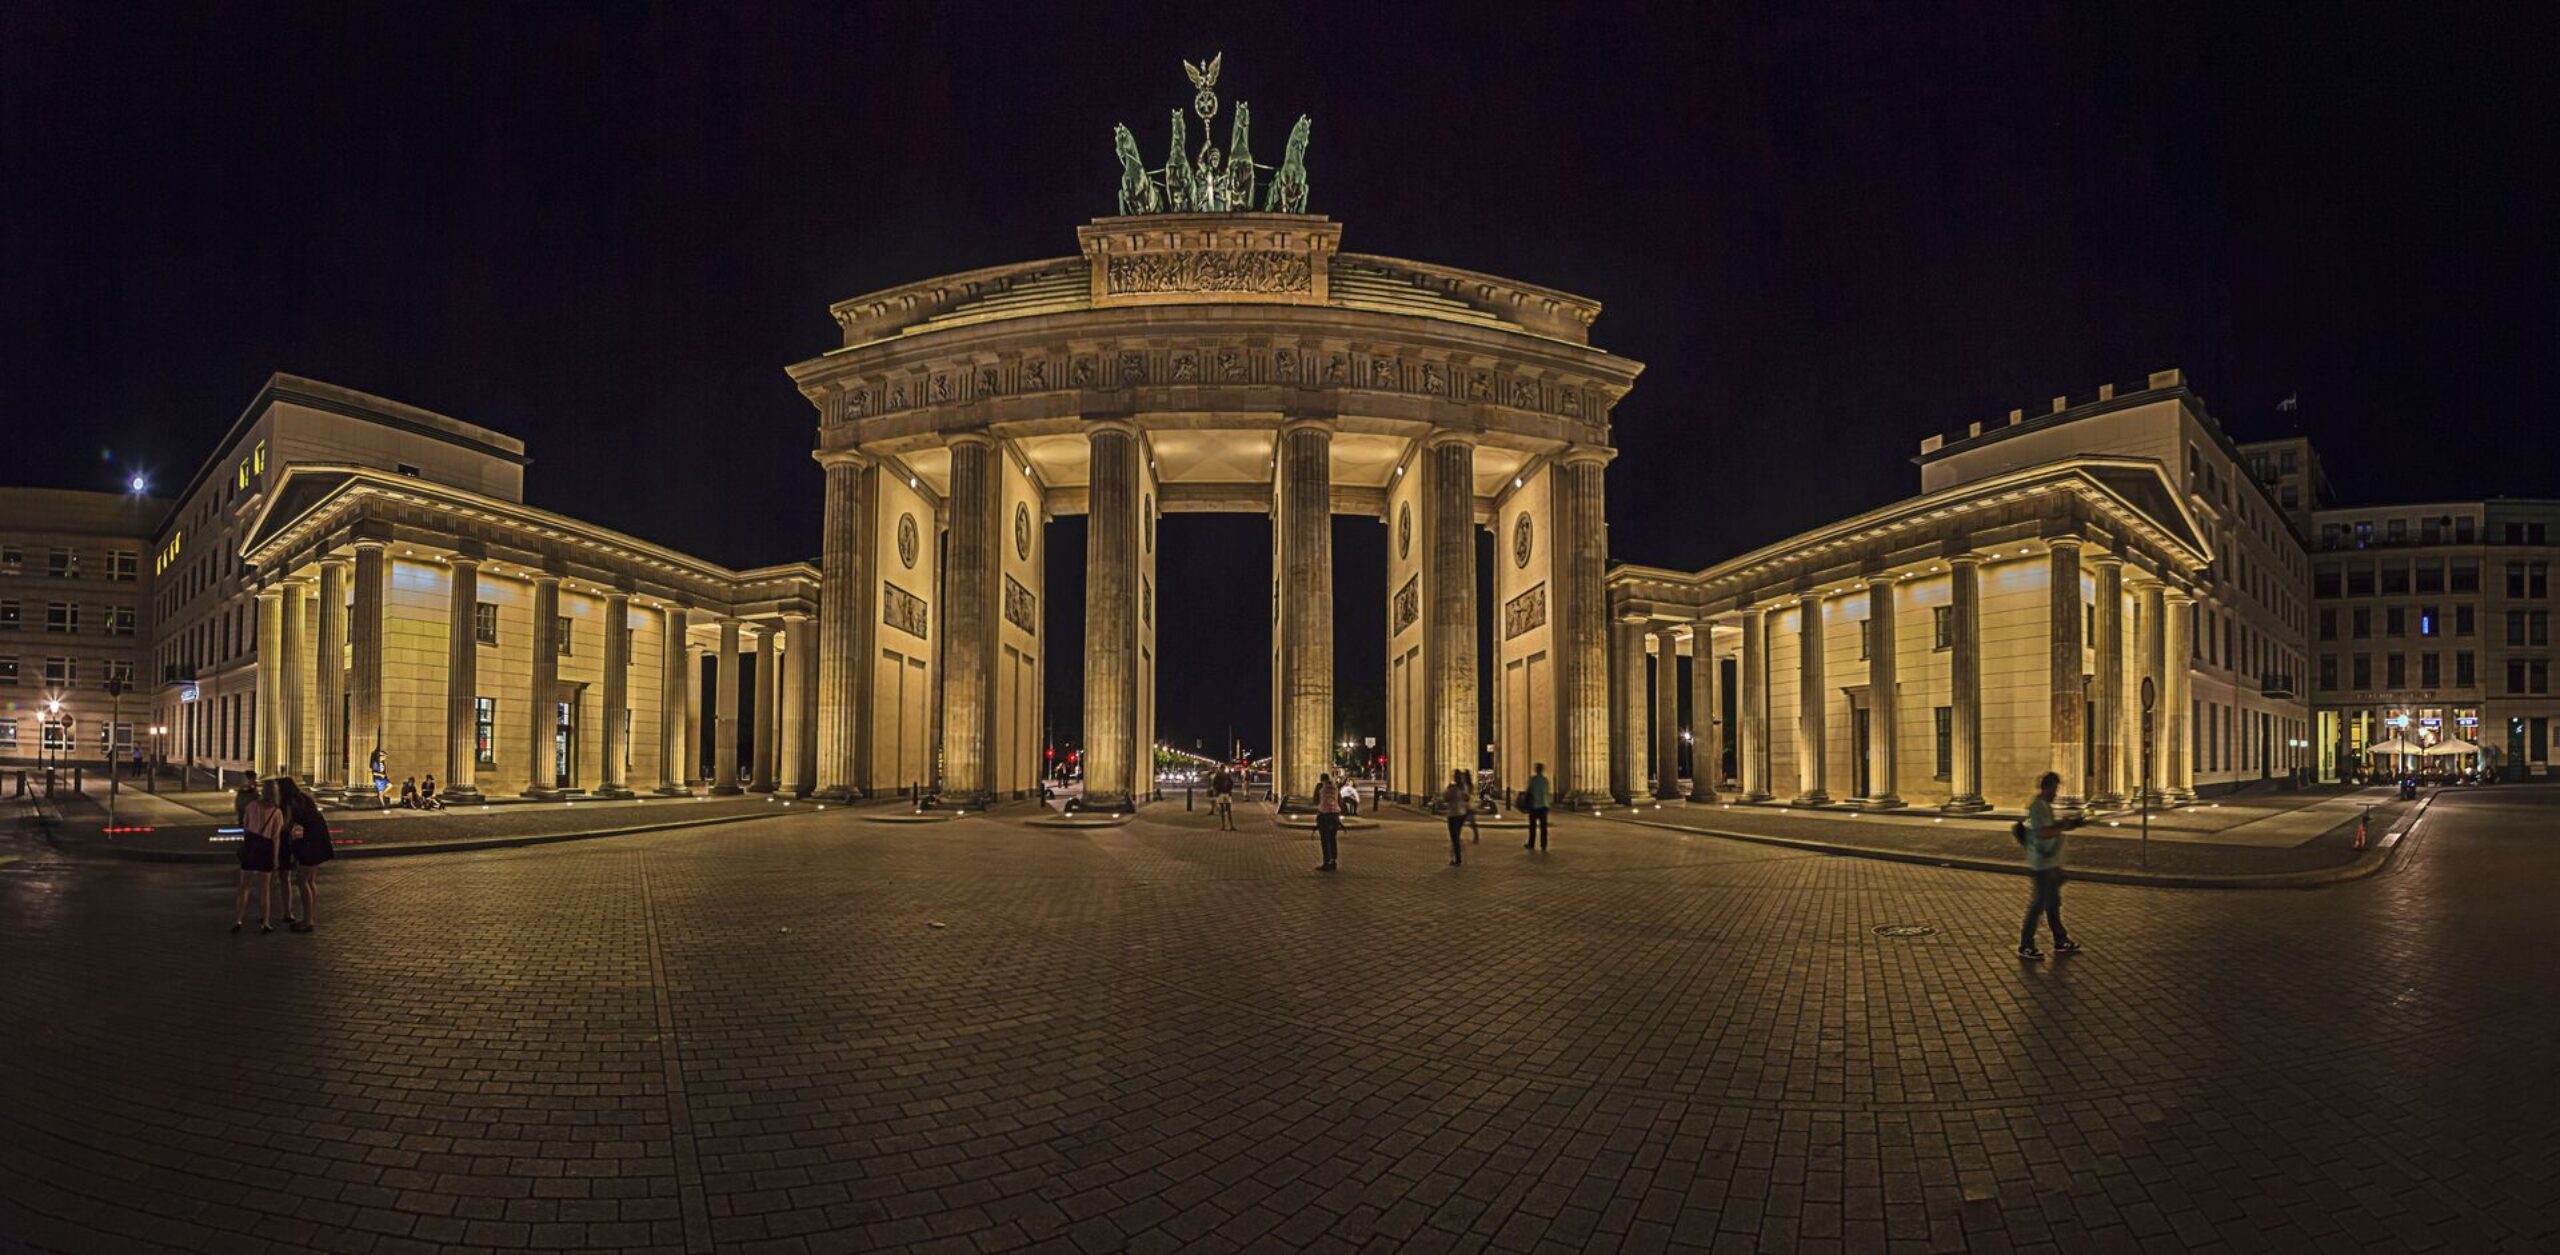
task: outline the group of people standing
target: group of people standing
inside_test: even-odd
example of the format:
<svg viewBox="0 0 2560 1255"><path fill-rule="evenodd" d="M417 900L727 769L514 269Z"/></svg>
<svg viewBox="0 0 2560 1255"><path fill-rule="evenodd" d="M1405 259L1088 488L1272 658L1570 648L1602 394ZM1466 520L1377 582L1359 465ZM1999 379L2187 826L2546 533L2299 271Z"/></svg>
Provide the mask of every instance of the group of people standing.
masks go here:
<svg viewBox="0 0 2560 1255"><path fill-rule="evenodd" d="M1475 792L1466 772L1455 771L1441 798L1450 842L1450 867L1463 866L1465 845L1482 841ZM1346 793L1328 773L1319 775L1312 794L1322 855L1319 872L1338 871L1338 841ZM1519 801L1528 818L1528 838L1523 849L1543 851L1547 848L1552 789L1543 763L1538 763ZM1230 812L1222 805L1222 828L1232 830Z"/></svg>
<svg viewBox="0 0 2560 1255"><path fill-rule="evenodd" d="M329 829L316 802L290 778L279 776L254 784L243 784L234 797L241 835L235 917L230 931L236 934L245 927L246 911L254 890L260 902L260 934L273 933L272 893L277 877L286 879L286 921L289 931L306 934L316 929L315 867L334 856Z"/></svg>

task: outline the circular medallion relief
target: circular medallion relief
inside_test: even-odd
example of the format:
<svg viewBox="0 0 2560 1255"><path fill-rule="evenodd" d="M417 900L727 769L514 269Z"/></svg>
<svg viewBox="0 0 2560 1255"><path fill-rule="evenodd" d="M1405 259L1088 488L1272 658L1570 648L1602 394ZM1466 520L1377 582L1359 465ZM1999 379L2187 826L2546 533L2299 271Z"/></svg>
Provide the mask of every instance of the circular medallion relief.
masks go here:
<svg viewBox="0 0 2560 1255"><path fill-rule="evenodd" d="M1027 561L1030 556L1032 537L1031 521L1026 503L1017 503L1014 519L1014 534L1018 557Z"/></svg>
<svg viewBox="0 0 2560 1255"><path fill-rule="evenodd" d="M1398 556L1400 560L1409 557L1412 538L1412 514L1409 502L1400 509L1398 525Z"/></svg>
<svg viewBox="0 0 2560 1255"><path fill-rule="evenodd" d="M1516 567L1525 568L1531 559L1534 548L1534 527L1531 517L1525 510L1516 517L1513 539L1513 549Z"/></svg>
<svg viewBox="0 0 2560 1255"><path fill-rule="evenodd" d="M917 522L912 512L901 515L897 530L898 553L905 568L912 569L916 564L920 542Z"/></svg>

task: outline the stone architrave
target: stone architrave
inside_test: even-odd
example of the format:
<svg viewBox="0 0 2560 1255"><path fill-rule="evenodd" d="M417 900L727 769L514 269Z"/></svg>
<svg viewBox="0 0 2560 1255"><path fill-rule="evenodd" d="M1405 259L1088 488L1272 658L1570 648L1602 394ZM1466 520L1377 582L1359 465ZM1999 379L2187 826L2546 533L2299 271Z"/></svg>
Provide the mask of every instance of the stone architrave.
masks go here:
<svg viewBox="0 0 2560 1255"><path fill-rule="evenodd" d="M1098 419L1088 429L1090 477L1087 564L1085 697L1084 808L1124 812L1135 805L1138 782L1138 704L1140 440L1134 423Z"/></svg>
<svg viewBox="0 0 2560 1255"><path fill-rule="evenodd" d="M2093 689L2094 719L2090 730L2096 778L2090 782L2090 802L2093 807L2112 808L2125 804L2126 777L2122 772L2122 735L2124 704L2124 666L2123 559L2118 553L2101 552L2091 557L2095 583Z"/></svg>
<svg viewBox="0 0 2560 1255"><path fill-rule="evenodd" d="M630 758L629 699L629 675L632 663L629 623L630 593L618 589L607 593L603 620L602 683L602 761L596 796L607 798L626 798L634 796L629 786L627 764Z"/></svg>
<svg viewBox="0 0 2560 1255"><path fill-rule="evenodd" d="M1951 584L1950 645L1951 765L1950 796L1943 809L1949 813L1976 813L1990 808L1982 796L1982 774L1980 616L1980 554L1960 553L1948 557Z"/></svg>
<svg viewBox="0 0 2560 1255"><path fill-rule="evenodd" d="M1319 419L1298 419L1285 424L1279 433L1274 498L1275 576L1279 589L1276 630L1275 790L1283 810L1312 809L1314 782L1332 766L1335 722L1333 647L1333 587L1331 557L1331 425Z"/></svg>
<svg viewBox="0 0 2560 1255"><path fill-rule="evenodd" d="M1652 794L1656 799L1675 799L1683 796L1680 784L1680 744L1678 654L1679 625L1665 624L1653 628L1654 658L1653 689L1653 738L1654 752Z"/></svg>
<svg viewBox="0 0 2560 1255"><path fill-rule="evenodd" d="M1868 644L1868 684L1869 760L1866 806L1875 809L1897 808L1904 804L1898 793L1898 753L1899 712L1896 581L1888 576L1875 576L1867 582L1869 609Z"/></svg>
<svg viewBox="0 0 2560 1255"><path fill-rule="evenodd" d="M476 709L478 648L476 614L479 595L479 559L463 555L451 561L448 601L447 724L446 780L439 793L451 802L477 802L482 798L477 783Z"/></svg>
<svg viewBox="0 0 2560 1255"><path fill-rule="evenodd" d="M2086 687L2083 677L2084 635L2080 589L2081 543L2077 537L2056 537L2051 540L2048 570L2048 734L2050 741L2050 769L2061 777L2056 808L2066 816L2080 812L2087 792L2084 779Z"/></svg>
<svg viewBox="0 0 2560 1255"><path fill-rule="evenodd" d="M1799 665L1798 714L1795 745L1800 787L1794 805L1823 805L1831 801L1827 788L1828 739L1826 718L1829 695L1825 680L1825 653L1822 597L1811 591L1799 596Z"/></svg>
<svg viewBox="0 0 2560 1255"><path fill-rule="evenodd" d="M318 798L334 801L344 797L348 755L345 686L347 618L345 601L347 568L344 560L332 558L320 563L318 618L318 646L315 658L316 765L312 776Z"/></svg>
<svg viewBox="0 0 2560 1255"><path fill-rule="evenodd" d="M350 623L349 720L345 790L373 799L370 758L382 745L384 678L384 634L387 576L386 545L379 540L363 539L356 541L352 575L352 613Z"/></svg>
<svg viewBox="0 0 2560 1255"><path fill-rule="evenodd" d="M944 576L946 669L943 678L943 798L953 805L978 810L990 805L995 795L994 732L998 695L997 664L1002 621L1001 560L1004 457L1001 448L983 432L965 432L950 438L950 488L947 500L948 542Z"/></svg>
<svg viewBox="0 0 2560 1255"><path fill-rule="evenodd" d="M1689 723L1691 735L1691 801L1714 802L1722 782L1722 729L1718 711L1717 689L1719 664L1713 650L1712 623L1701 619L1691 626L1692 646L1690 688L1692 714Z"/></svg>
<svg viewBox="0 0 2560 1255"><path fill-rule="evenodd" d="M1575 445L1559 455L1551 467L1554 569L1555 690L1559 724L1560 805L1588 809L1608 799L1612 759L1606 595L1604 584L1606 549L1603 476L1611 451L1599 446Z"/></svg>
<svg viewBox="0 0 2560 1255"><path fill-rule="evenodd" d="M561 646L559 606L560 576L547 572L536 576L532 583L529 684L526 692L527 770L526 797L553 801L565 795L556 767L559 686L558 659Z"/></svg>
<svg viewBox="0 0 2560 1255"><path fill-rule="evenodd" d="M1767 629L1769 612L1767 606L1750 606L1742 610L1739 664L1739 782L1744 801L1761 802L1773 799L1769 778L1771 763L1768 739L1769 698Z"/></svg>

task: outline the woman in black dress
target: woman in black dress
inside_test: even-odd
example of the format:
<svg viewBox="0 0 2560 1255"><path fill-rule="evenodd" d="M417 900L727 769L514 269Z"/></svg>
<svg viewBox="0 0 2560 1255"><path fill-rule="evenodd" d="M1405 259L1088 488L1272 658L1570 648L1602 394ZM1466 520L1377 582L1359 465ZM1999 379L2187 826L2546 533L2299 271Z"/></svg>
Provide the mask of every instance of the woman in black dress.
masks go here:
<svg viewBox="0 0 2560 1255"><path fill-rule="evenodd" d="M287 777L276 781L279 803L289 820L289 839L280 845L280 868L286 875L288 894L288 925L291 932L302 933L312 932L315 926L314 867L333 855L327 827L314 800ZM300 910L294 910L298 893Z"/></svg>
<svg viewBox="0 0 2560 1255"><path fill-rule="evenodd" d="M245 924L245 913L253 887L258 891L261 909L261 933L271 933L273 874L277 865L277 851L290 825L290 818L278 804L274 781L269 781L242 809L242 830L239 863L239 879L232 932L238 933Z"/></svg>

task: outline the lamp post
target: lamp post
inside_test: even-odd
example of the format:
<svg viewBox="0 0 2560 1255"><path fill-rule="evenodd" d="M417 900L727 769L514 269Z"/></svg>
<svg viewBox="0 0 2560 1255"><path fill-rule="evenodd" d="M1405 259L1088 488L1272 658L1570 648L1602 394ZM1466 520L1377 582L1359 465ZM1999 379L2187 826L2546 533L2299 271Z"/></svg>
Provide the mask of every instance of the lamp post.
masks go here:
<svg viewBox="0 0 2560 1255"><path fill-rule="evenodd" d="M156 795L157 787L157 774L165 763L165 739L168 729L165 724L153 724L150 729L153 743L150 761L151 769L146 777L148 790Z"/></svg>
<svg viewBox="0 0 2560 1255"><path fill-rule="evenodd" d="M62 703L59 698L48 697L45 703L45 717L42 723L39 760L44 773L45 795L49 798L54 794L54 782L61 758L63 734L61 726Z"/></svg>
<svg viewBox="0 0 2560 1255"><path fill-rule="evenodd" d="M116 814L119 789L117 770L117 748L113 739L120 716L120 699L125 687L122 678L111 675L104 685L111 697L111 716L102 732L102 741L107 762L109 793L107 827L111 830L117 826Z"/></svg>

